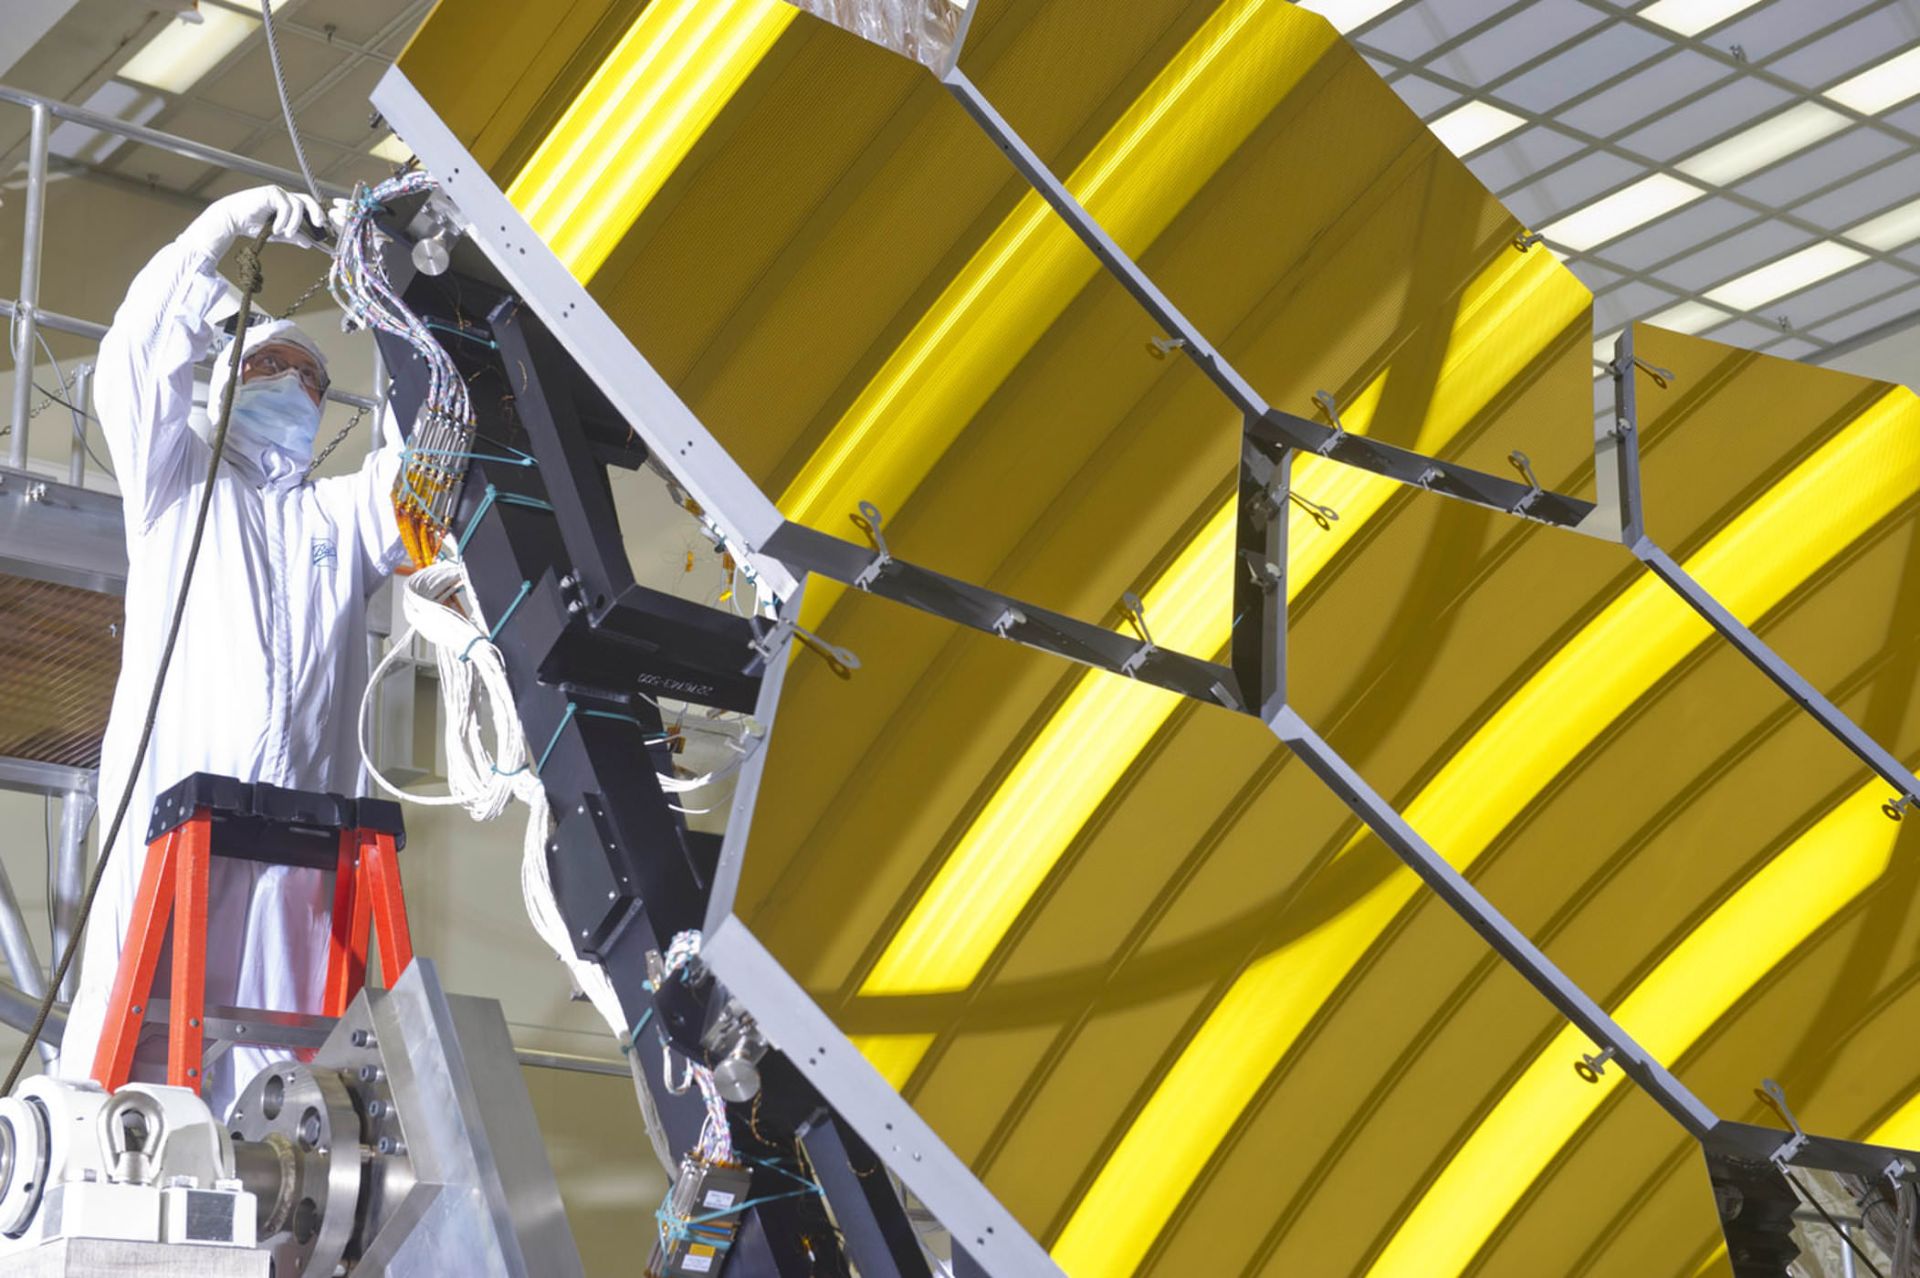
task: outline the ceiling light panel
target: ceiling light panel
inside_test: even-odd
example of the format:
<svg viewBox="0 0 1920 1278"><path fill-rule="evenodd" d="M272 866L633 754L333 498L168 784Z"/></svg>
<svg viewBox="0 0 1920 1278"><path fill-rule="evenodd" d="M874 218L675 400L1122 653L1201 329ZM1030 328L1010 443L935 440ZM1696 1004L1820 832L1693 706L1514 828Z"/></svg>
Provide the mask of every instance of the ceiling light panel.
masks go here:
<svg viewBox="0 0 1920 1278"><path fill-rule="evenodd" d="M1451 152L1465 158L1522 127L1526 122L1522 117L1486 102L1476 100L1467 102L1429 123L1429 128Z"/></svg>
<svg viewBox="0 0 1920 1278"><path fill-rule="evenodd" d="M1708 194L1703 188L1669 175L1655 173L1561 218L1540 229L1550 242L1576 252L1597 247L1655 219L1683 207Z"/></svg>
<svg viewBox="0 0 1920 1278"><path fill-rule="evenodd" d="M1915 200L1849 228L1845 233L1848 239L1872 249L1888 251L1920 239L1920 200Z"/></svg>
<svg viewBox="0 0 1920 1278"><path fill-rule="evenodd" d="M1504 202L1519 220L1531 227L1538 228L1553 221L1559 211L1578 207L1645 174L1644 166L1624 156L1600 151L1590 151L1515 190L1504 192Z"/></svg>
<svg viewBox="0 0 1920 1278"><path fill-rule="evenodd" d="M1916 45L1827 89L1824 94L1828 99L1866 115L1873 115L1920 96L1920 45Z"/></svg>
<svg viewBox="0 0 1920 1278"><path fill-rule="evenodd" d="M1709 300L1737 310L1751 310L1808 287L1867 260L1867 254L1858 249L1832 241L1823 241L1749 272L1711 290L1704 295Z"/></svg>
<svg viewBox="0 0 1920 1278"><path fill-rule="evenodd" d="M1823 189L1848 179L1852 174L1869 170L1907 149L1907 144L1876 128L1855 126L1741 182L1735 189L1740 196L1771 208L1790 208L1810 191Z"/></svg>
<svg viewBox="0 0 1920 1278"><path fill-rule="evenodd" d="M1698 35L1750 9L1762 0L1656 0L1637 12L1639 17L1686 37Z"/></svg>
<svg viewBox="0 0 1920 1278"><path fill-rule="evenodd" d="M1675 332L1687 334L1703 333L1735 317L1726 311L1699 301L1689 300L1651 315L1645 320L1649 324Z"/></svg>
<svg viewBox="0 0 1920 1278"><path fill-rule="evenodd" d="M1668 110L1622 139L1622 145L1633 152L1660 161L1669 161L1708 144L1725 133L1731 124L1765 117L1795 100L1793 93L1755 77L1740 75L1698 99Z"/></svg>
<svg viewBox="0 0 1920 1278"><path fill-rule="evenodd" d="M1920 187L1920 153L1883 164L1797 206L1794 210L1797 216L1836 230L1859 223L1863 213L1885 210L1911 200Z"/></svg>
<svg viewBox="0 0 1920 1278"><path fill-rule="evenodd" d="M1875 7L1851 21L1841 22L1842 14L1822 6L1813 6L1835 24L1811 39L1767 61L1768 73L1813 88L1832 84L1881 61L1890 52L1909 47L1920 34L1920 24L1909 5L1892 4Z"/></svg>
<svg viewBox="0 0 1920 1278"><path fill-rule="evenodd" d="M1716 196L1698 202L1607 245L1603 251L1606 262L1634 271L1645 271L1690 252L1700 244L1717 238L1755 221L1757 216L1749 209L1728 199Z"/></svg>
<svg viewBox="0 0 1920 1278"><path fill-rule="evenodd" d="M1769 308L1764 318L1777 329L1783 321L1796 330L1804 331L1818 326L1831 317L1901 289L1915 281L1917 277L1913 270L1893 262L1867 261L1808 288L1783 301L1778 308ZM1716 334L1717 340L1730 340L1723 334Z"/></svg>
<svg viewBox="0 0 1920 1278"><path fill-rule="evenodd" d="M1804 102L1679 162L1679 171L1708 184L1728 185L1844 129L1849 123L1848 116L1815 102Z"/></svg>
<svg viewBox="0 0 1920 1278"><path fill-rule="evenodd" d="M208 6L200 11L200 22L190 22L182 18L171 21L116 72L121 78L175 94L184 94L259 28L259 20L219 6Z"/></svg>
<svg viewBox="0 0 1920 1278"><path fill-rule="evenodd" d="M1767 219L1711 241L1682 259L1663 265L1658 272L1658 278L1683 293L1699 293L1751 268L1754 263L1765 263L1813 243L1818 237L1791 224L1775 219Z"/></svg>

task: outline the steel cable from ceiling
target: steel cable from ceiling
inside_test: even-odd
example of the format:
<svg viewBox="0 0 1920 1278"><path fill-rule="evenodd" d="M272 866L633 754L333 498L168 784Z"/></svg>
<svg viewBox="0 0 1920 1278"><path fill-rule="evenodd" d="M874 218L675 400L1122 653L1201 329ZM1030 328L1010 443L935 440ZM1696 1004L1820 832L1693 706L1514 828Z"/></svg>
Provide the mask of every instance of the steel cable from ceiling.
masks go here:
<svg viewBox="0 0 1920 1278"><path fill-rule="evenodd" d="M311 171L293 115L283 72L278 54L271 0L260 0L264 33L273 78L298 167L303 177L310 195L323 209L328 205Z"/></svg>

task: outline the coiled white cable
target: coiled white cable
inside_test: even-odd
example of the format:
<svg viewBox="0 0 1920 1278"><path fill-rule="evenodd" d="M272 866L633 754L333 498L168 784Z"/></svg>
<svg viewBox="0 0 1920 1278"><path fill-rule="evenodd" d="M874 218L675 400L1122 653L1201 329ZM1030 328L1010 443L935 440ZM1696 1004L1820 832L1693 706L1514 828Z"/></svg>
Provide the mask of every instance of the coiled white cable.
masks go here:
<svg viewBox="0 0 1920 1278"><path fill-rule="evenodd" d="M406 627L372 673L360 708L358 737L363 763L377 785L402 801L441 806L463 806L475 820L494 820L515 797L528 806L528 817L521 862L521 893L535 931L568 969L573 981L602 1017L617 1040L624 1041L630 1029L608 976L599 965L576 954L554 893L546 850L552 822L545 790L530 765L527 741L516 714L503 658L480 622L481 614L463 563L444 559L397 580ZM446 794L432 795L403 790L383 775L370 757L369 727L376 688L416 636L433 647L439 674L449 786Z"/></svg>

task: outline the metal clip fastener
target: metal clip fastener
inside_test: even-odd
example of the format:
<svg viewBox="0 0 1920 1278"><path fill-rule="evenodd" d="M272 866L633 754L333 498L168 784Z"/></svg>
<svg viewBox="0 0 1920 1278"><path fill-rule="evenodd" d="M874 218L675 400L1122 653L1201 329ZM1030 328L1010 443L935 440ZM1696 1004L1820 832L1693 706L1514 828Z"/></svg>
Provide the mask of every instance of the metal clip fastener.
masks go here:
<svg viewBox="0 0 1920 1278"><path fill-rule="evenodd" d="M1518 450L1509 453L1509 461L1523 477L1528 485L1530 491L1517 502L1510 512L1515 515L1524 515L1540 497L1544 490L1535 477L1530 461L1526 454Z"/></svg>
<svg viewBox="0 0 1920 1278"><path fill-rule="evenodd" d="M1157 360L1165 361L1172 352L1185 348L1188 344L1185 338L1156 336L1149 339L1147 345L1148 353Z"/></svg>
<svg viewBox="0 0 1920 1278"><path fill-rule="evenodd" d="M1330 531L1332 523L1338 521L1340 517L1339 512L1330 506L1315 502L1290 489L1288 497L1303 509L1318 527L1324 531Z"/></svg>
<svg viewBox="0 0 1920 1278"><path fill-rule="evenodd" d="M1317 448L1316 453L1321 456L1328 456L1343 442L1347 434L1341 421L1336 400L1330 392L1323 390L1315 392L1313 398L1315 403L1326 415L1333 427L1333 434Z"/></svg>
<svg viewBox="0 0 1920 1278"><path fill-rule="evenodd" d="M1611 1045L1594 1054L1581 1056L1573 1066L1576 1075L1589 1084L1597 1084L1604 1073L1605 1065L1615 1057L1616 1049Z"/></svg>
<svg viewBox="0 0 1920 1278"><path fill-rule="evenodd" d="M1123 595L1122 604L1124 613L1142 640L1142 644L1122 665L1119 672L1128 677L1135 677L1136 672L1157 649L1147 624L1142 602L1136 594L1129 592Z"/></svg>
<svg viewBox="0 0 1920 1278"><path fill-rule="evenodd" d="M1242 549L1241 555L1255 584L1265 593L1271 593L1284 582L1284 572L1279 566L1250 550Z"/></svg>
<svg viewBox="0 0 1920 1278"><path fill-rule="evenodd" d="M860 660L852 651L830 643L802 627L794 625L794 633L801 643L821 657L836 676L844 680L850 679L852 672L860 668Z"/></svg>
<svg viewBox="0 0 1920 1278"><path fill-rule="evenodd" d="M1676 379L1676 375L1670 370L1652 364L1648 361L1636 355L1633 362L1639 368L1646 371L1660 389L1668 389Z"/></svg>
<svg viewBox="0 0 1920 1278"><path fill-rule="evenodd" d="M781 651L787 644L796 628L795 623L789 619L783 619L776 622L772 628L763 636L752 641L751 645L761 658L770 664L778 657Z"/></svg>
<svg viewBox="0 0 1920 1278"><path fill-rule="evenodd" d="M1780 1145L1769 1157L1778 1166L1784 1168L1808 1141L1808 1137L1788 1105L1783 1089L1777 1081L1769 1078L1763 1080L1762 1088L1756 1090L1755 1095L1778 1115L1789 1127L1794 1135Z"/></svg>
<svg viewBox="0 0 1920 1278"><path fill-rule="evenodd" d="M880 510L872 502L862 501L859 505L859 513L850 516L851 522L864 533L875 552L875 556L856 577L852 583L855 588L867 591L891 561L891 555L881 530L882 518Z"/></svg>
<svg viewBox="0 0 1920 1278"><path fill-rule="evenodd" d="M1025 623L1027 618L1017 609L1007 605L991 624L990 628L995 635L1006 639L1013 627Z"/></svg>

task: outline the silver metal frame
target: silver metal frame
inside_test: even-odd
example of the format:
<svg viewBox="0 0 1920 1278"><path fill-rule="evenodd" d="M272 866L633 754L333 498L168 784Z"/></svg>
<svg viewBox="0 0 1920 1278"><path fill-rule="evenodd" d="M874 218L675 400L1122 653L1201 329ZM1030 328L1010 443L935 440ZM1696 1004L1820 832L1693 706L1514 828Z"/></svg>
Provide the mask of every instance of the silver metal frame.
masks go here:
<svg viewBox="0 0 1920 1278"><path fill-rule="evenodd" d="M1279 582L1238 676L1200 658L1162 651L917 567L787 522L528 226L396 67L375 88L373 102L473 221L472 234L495 264L642 433L657 456L761 572L783 599L792 597L807 573L817 573L1034 647L1254 713L1458 915L1697 1139L1711 1133L1721 1120L1482 895L1286 703L1284 579ZM1642 518L1630 333L1614 366L1620 390L1615 422L1595 432L1599 502L1591 503L1377 443L1275 410L1116 243L956 65L938 80L1033 188L1246 419L1242 498L1261 492L1282 514L1257 529L1243 524L1240 551L1285 570L1285 467L1293 450L1308 449L1412 487L1625 546L1803 707L1910 800L1920 796L1920 782L1760 641L1646 537ZM730 825L722 880L711 904L705 953L714 970L808 1078L992 1273L1058 1273L1042 1249L863 1057L731 909L746 837ZM736 796L734 824L750 818L758 767ZM1048 615L1048 626L1022 625L1033 615Z"/></svg>
<svg viewBox="0 0 1920 1278"><path fill-rule="evenodd" d="M41 311L38 304L45 221L45 202L49 161L48 146L53 120L63 120L295 190L305 189L301 174L63 101L0 85L0 102L27 108L31 116L20 281L17 299L0 299L0 315L10 320L11 350L16 374L11 395L6 465L18 471L27 468L33 386L31 377L18 376L18 370L34 368L40 328L98 341L106 332L106 326ZM79 487L84 481L84 450L77 439L70 459L69 482ZM372 408L373 398L330 390L328 398L360 409ZM343 196L350 192L336 184L320 183L324 195Z"/></svg>

